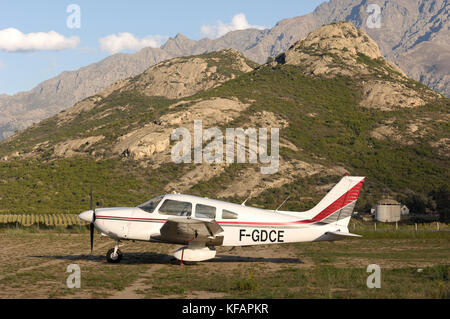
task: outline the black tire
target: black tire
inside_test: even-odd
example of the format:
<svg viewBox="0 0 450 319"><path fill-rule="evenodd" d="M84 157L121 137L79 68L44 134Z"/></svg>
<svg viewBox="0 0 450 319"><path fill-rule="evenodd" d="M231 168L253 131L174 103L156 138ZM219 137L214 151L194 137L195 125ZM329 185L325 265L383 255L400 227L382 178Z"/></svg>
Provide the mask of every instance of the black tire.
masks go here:
<svg viewBox="0 0 450 319"><path fill-rule="evenodd" d="M109 250L106 255L106 258L109 263L120 263L120 262L122 258L122 254L120 250L117 250L117 256L114 258L112 257L114 252L114 248L113 248Z"/></svg>

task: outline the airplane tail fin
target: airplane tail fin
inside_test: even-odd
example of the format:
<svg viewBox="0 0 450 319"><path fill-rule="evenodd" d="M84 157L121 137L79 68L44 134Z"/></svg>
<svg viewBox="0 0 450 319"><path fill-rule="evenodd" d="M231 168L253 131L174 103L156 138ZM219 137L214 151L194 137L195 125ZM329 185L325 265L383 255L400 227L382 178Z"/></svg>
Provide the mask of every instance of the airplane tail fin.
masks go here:
<svg viewBox="0 0 450 319"><path fill-rule="evenodd" d="M334 186L330 192L313 208L306 212L302 213L303 216L310 219L314 222L318 222L326 224L336 223L338 225L347 227L353 212L357 200L365 179L365 177L344 176L338 184Z"/></svg>

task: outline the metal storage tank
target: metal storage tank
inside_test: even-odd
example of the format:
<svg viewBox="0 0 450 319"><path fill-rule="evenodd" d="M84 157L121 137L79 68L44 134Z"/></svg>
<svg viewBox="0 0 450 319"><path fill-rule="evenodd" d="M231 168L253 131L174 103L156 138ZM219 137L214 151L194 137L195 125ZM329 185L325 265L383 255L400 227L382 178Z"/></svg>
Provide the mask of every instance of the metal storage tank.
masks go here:
<svg viewBox="0 0 450 319"><path fill-rule="evenodd" d="M375 217L376 220L382 222L395 222L400 221L401 211L401 204L394 200L390 199L384 199L380 201L379 201L376 206Z"/></svg>

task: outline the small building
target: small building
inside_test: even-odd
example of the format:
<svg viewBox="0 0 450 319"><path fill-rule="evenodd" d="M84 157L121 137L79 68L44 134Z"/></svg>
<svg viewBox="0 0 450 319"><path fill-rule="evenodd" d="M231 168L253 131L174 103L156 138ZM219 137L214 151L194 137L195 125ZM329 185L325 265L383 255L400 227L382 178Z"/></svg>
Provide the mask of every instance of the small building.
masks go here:
<svg viewBox="0 0 450 319"><path fill-rule="evenodd" d="M375 218L377 221L384 222L395 222L400 221L401 217L401 204L398 202L392 199L384 199L380 201L376 204L375 211Z"/></svg>

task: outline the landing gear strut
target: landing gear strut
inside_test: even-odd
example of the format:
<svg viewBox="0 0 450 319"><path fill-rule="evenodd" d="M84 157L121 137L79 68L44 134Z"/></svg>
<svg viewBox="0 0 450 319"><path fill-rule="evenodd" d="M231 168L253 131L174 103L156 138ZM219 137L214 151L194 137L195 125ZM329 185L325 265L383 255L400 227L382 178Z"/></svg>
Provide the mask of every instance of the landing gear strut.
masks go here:
<svg viewBox="0 0 450 319"><path fill-rule="evenodd" d="M115 247L109 250L106 255L106 258L109 263L118 263L120 262L122 258L122 254L120 250L119 251L120 242L118 241L116 241L116 243Z"/></svg>

